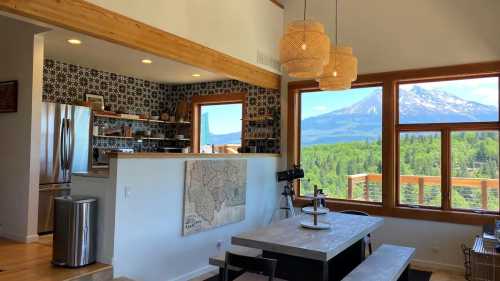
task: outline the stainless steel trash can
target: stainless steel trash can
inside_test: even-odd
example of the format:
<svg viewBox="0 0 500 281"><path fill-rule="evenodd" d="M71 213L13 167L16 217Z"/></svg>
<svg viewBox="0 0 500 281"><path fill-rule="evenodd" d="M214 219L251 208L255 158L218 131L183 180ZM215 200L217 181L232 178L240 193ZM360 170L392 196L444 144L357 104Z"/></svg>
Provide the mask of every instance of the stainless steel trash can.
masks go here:
<svg viewBox="0 0 500 281"><path fill-rule="evenodd" d="M96 262L96 243L97 203L97 199L81 196L65 196L55 198L54 211L53 257L52 263L57 266L74 267L80 267Z"/></svg>

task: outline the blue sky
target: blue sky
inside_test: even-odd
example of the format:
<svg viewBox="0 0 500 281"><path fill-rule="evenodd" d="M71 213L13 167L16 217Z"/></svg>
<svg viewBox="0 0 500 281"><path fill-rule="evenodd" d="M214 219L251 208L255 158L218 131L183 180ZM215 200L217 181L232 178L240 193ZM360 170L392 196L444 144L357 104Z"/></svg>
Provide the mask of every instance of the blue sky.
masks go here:
<svg viewBox="0 0 500 281"><path fill-rule="evenodd" d="M418 83L418 86L428 89L440 89L455 95L463 99L489 105L493 105L498 107L498 78L494 77L490 78L483 78L460 80L423 83ZM352 89L343 91L329 92L331 91L314 92L303 94L302 101L302 119L319 115L349 106L359 101L368 96L376 90L381 90L381 88L363 88L359 89ZM407 84L400 87L410 89L416 84Z"/></svg>
<svg viewBox="0 0 500 281"><path fill-rule="evenodd" d="M216 134L225 134L237 132L241 132L242 120L242 104L225 104L223 105L218 105L202 106L201 111L202 115L207 112L209 116L209 129L211 133Z"/></svg>
<svg viewBox="0 0 500 281"><path fill-rule="evenodd" d="M417 84L421 87L428 89L439 89L453 94L463 99L488 105L492 105L498 107L498 94L499 86L497 77L490 77L488 78L482 78L458 80L435 82L421 83ZM409 84L407 85L403 85L402 88L411 88L414 84Z"/></svg>
<svg viewBox="0 0 500 281"><path fill-rule="evenodd" d="M301 118L302 120L307 118L319 115L349 106L365 98L376 91L381 91L381 87L372 87L368 88L361 88L342 91L327 91L304 93L301 100L302 112Z"/></svg>
<svg viewBox="0 0 500 281"><path fill-rule="evenodd" d="M439 89L444 90L466 100L473 101L484 104L498 106L498 78L494 77L490 78L483 78L449 81L422 83L417 84L425 89ZM331 92L331 91L313 92L302 95L307 98L302 98L302 119L319 115L349 106L361 100L377 90L382 88L372 87L368 88L351 89L344 91ZM242 107L238 104L230 104L228 105L215 105L202 107L202 113L209 112L209 121L210 131L215 134L225 134L241 131L241 123ZM402 88L411 88L414 84L401 85Z"/></svg>

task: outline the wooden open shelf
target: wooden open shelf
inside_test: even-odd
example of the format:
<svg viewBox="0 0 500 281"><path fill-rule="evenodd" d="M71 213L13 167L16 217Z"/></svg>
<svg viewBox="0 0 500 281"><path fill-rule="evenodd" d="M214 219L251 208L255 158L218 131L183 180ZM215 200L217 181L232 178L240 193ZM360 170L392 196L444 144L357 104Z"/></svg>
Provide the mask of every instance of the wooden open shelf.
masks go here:
<svg viewBox="0 0 500 281"><path fill-rule="evenodd" d="M117 136L116 136L100 135L94 135L94 137L103 138L107 138L122 139L134 139L134 137Z"/></svg>
<svg viewBox="0 0 500 281"><path fill-rule="evenodd" d="M173 124L191 124L191 122L187 121L171 121L155 120L151 119L133 118L121 117L121 116L105 114L94 112L94 116L96 117L112 119L126 120L131 121L149 122L154 123Z"/></svg>
<svg viewBox="0 0 500 281"><path fill-rule="evenodd" d="M273 120L273 117L271 116L260 116L262 117L250 118L243 118L242 120L246 122L264 122Z"/></svg>
<svg viewBox="0 0 500 281"><path fill-rule="evenodd" d="M176 139L178 138L164 138L148 137L144 137L141 139L146 140L156 140L175 141L190 141L190 139L188 138ZM94 135L94 137L102 138L106 138L123 139L135 139L135 137L116 136L98 135Z"/></svg>
<svg viewBox="0 0 500 281"><path fill-rule="evenodd" d="M249 140L277 140L277 138L271 138L261 137L263 138L259 137L246 137L242 139Z"/></svg>

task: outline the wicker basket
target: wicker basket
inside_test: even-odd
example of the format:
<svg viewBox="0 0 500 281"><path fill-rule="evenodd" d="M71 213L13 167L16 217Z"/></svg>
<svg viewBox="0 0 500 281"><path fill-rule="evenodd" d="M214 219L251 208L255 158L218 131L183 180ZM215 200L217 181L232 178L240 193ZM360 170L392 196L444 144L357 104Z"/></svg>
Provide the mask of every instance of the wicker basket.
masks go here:
<svg viewBox="0 0 500 281"><path fill-rule="evenodd" d="M476 237L473 247L471 251L471 265L472 281L500 281L500 254L496 252L495 247L497 243L488 242L480 237Z"/></svg>

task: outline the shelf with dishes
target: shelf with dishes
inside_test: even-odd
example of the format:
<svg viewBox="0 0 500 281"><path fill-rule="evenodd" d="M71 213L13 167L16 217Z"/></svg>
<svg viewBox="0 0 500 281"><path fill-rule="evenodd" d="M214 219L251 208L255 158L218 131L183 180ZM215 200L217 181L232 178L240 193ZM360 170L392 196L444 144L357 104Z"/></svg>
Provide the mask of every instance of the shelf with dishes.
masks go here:
<svg viewBox="0 0 500 281"><path fill-rule="evenodd" d="M274 117L271 115L262 115L262 116L247 118L243 118L242 120L246 122L251 122L255 123L266 122L274 120Z"/></svg>
<svg viewBox="0 0 500 281"><path fill-rule="evenodd" d="M242 139L246 140L250 140L248 141L255 140L253 141L266 140L278 140L278 138L270 137L245 137Z"/></svg>
<svg viewBox="0 0 500 281"><path fill-rule="evenodd" d="M153 116L149 118L143 118L142 119L140 115L124 114L120 114L108 112L94 112L94 117L113 119L125 120L130 121L149 122L153 123L174 124L180 124L189 125L192 123L189 121L177 121L173 120L169 121L162 120L161 121L160 116Z"/></svg>
<svg viewBox="0 0 500 281"><path fill-rule="evenodd" d="M153 137L129 136L125 136L105 135L94 135L94 137L101 138L105 138L124 139L132 139L153 140L172 141L189 141L192 139L186 138L171 138Z"/></svg>

